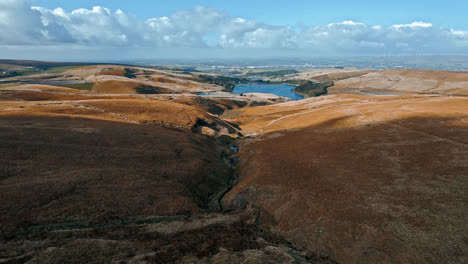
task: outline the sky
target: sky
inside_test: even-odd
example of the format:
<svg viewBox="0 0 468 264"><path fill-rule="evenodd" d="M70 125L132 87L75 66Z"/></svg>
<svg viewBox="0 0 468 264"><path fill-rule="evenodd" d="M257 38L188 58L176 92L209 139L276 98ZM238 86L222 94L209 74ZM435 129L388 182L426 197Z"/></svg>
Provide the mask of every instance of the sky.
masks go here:
<svg viewBox="0 0 468 264"><path fill-rule="evenodd" d="M230 1L208 0L175 0L171 1L151 0L82 0L78 1L62 0L0 0L0 58L25 59L91 61L109 61L169 58L183 59L212 58L245 58L343 56L468 55L468 0L436 0L405 0L381 1L359 0L352 1L334 0L325 1L307 0L242 0Z"/></svg>

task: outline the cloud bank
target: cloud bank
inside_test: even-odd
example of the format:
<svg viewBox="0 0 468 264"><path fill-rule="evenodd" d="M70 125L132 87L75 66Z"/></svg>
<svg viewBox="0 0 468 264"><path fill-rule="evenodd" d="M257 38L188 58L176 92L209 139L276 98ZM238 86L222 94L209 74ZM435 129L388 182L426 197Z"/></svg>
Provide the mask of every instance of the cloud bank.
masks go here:
<svg viewBox="0 0 468 264"><path fill-rule="evenodd" d="M165 17L157 17L145 20L140 19L119 9L114 11L98 6L91 9L80 9L69 11L59 8L51 10L41 7L31 6L28 2L20 0L0 0L0 45L13 50L23 47L35 48L56 47L65 47L119 50L139 49L170 50L174 51L188 49L234 51L266 51L260 54L266 54L273 51L277 54L306 53L310 56L317 55L376 55L453 54L468 55L468 30L454 29L419 21L409 24L401 24L389 26L371 25L353 21L347 21L325 25L295 27L269 25L258 21L235 17L214 8L198 6L188 10L182 10Z"/></svg>

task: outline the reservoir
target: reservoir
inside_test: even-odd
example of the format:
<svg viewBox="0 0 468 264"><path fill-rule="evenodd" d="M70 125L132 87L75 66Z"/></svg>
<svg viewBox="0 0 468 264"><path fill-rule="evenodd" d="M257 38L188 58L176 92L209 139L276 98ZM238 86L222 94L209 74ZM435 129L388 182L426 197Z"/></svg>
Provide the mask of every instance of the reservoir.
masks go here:
<svg viewBox="0 0 468 264"><path fill-rule="evenodd" d="M291 85L277 84L249 84L245 85L236 85L232 92L236 94L249 93L262 93L273 94L290 98L293 100L298 99L296 100L304 99L304 97L294 93L294 92L290 91L296 87Z"/></svg>

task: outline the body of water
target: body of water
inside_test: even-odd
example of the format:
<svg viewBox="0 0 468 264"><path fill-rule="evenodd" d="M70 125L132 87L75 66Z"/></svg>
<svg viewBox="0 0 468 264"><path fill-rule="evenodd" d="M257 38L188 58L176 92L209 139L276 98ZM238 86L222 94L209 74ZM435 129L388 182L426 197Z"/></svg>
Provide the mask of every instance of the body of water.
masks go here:
<svg viewBox="0 0 468 264"><path fill-rule="evenodd" d="M294 100L297 99L297 100L304 99L304 97L294 93L294 92L290 91L296 87L291 85L275 84L250 84L246 85L238 85L234 88L232 92L236 94L249 93L262 93L273 94L290 98Z"/></svg>

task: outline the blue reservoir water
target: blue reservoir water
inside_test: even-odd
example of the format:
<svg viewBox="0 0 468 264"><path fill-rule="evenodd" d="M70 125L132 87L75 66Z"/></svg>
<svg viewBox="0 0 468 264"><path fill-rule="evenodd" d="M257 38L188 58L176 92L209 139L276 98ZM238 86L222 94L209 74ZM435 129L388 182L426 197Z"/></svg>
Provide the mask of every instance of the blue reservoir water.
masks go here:
<svg viewBox="0 0 468 264"><path fill-rule="evenodd" d="M304 97L296 94L294 92L290 91L296 87L291 85L273 84L250 84L246 85L236 85L232 92L236 94L247 93L268 93L286 97L293 99L298 99L296 100L304 99Z"/></svg>

